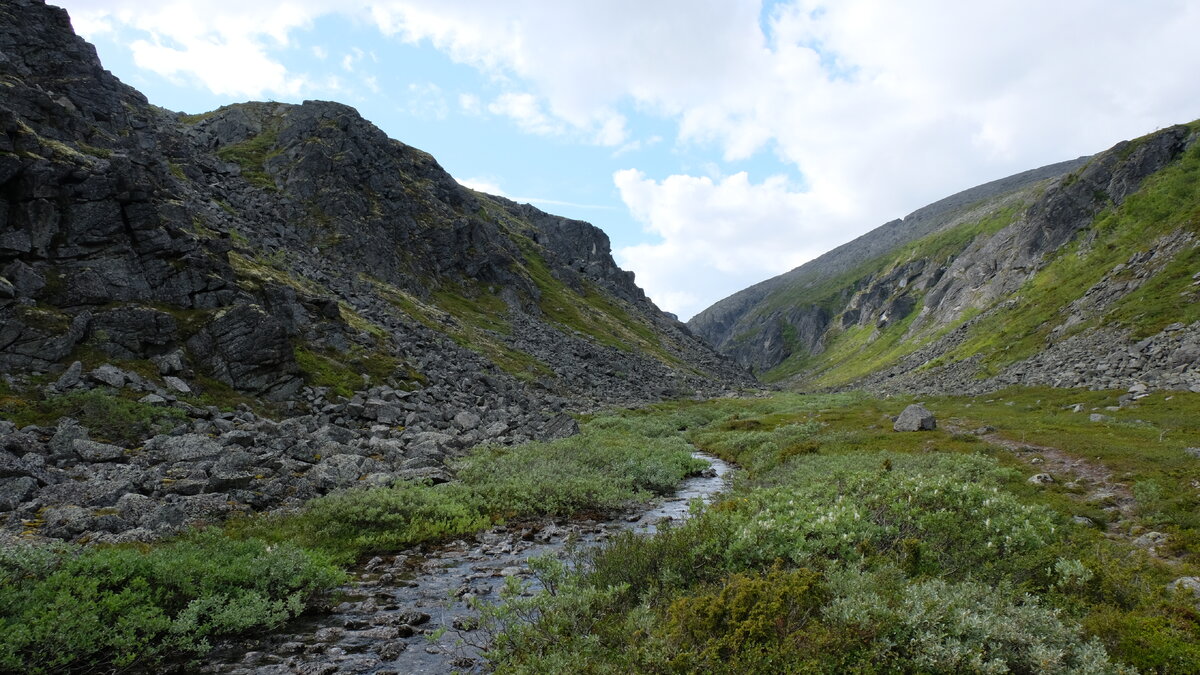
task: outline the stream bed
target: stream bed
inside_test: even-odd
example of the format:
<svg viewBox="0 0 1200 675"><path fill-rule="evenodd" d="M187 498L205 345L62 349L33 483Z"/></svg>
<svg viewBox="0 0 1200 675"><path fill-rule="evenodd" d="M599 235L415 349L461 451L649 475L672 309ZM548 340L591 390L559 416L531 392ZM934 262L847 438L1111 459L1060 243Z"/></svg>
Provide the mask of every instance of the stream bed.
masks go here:
<svg viewBox="0 0 1200 675"><path fill-rule="evenodd" d="M342 600L331 612L298 618L264 637L228 642L214 650L194 672L238 675L299 673L303 675L482 672L483 661L477 648L463 644L472 641L476 612L470 606L471 601L497 602L506 577L528 578L531 574L527 562L530 557L562 554L569 540L580 546L597 545L621 529L652 534L661 522L686 519L692 499L708 501L727 487L732 466L714 456L693 453L711 464L702 475L686 479L672 496L656 499L644 508L609 520L557 520L498 527L436 547L375 558L351 571L355 580L335 592Z"/></svg>

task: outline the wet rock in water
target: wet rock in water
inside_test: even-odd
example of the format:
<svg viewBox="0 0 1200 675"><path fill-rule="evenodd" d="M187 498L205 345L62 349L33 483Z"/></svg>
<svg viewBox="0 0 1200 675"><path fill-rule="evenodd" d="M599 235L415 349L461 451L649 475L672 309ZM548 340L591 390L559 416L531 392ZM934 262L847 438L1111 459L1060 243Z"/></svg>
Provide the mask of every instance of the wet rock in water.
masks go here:
<svg viewBox="0 0 1200 675"><path fill-rule="evenodd" d="M307 662L298 664L297 663L295 672L299 675L332 675L339 670L338 666L332 663L326 662Z"/></svg>
<svg viewBox="0 0 1200 675"><path fill-rule="evenodd" d="M407 650L408 646L406 643L399 640L393 640L383 644L376 652L382 659L389 661L394 660Z"/></svg>
<svg viewBox="0 0 1200 675"><path fill-rule="evenodd" d="M431 620L431 616L427 613L418 611L411 611L400 614L398 618L405 624L412 626L418 626L427 623Z"/></svg>
<svg viewBox="0 0 1200 675"><path fill-rule="evenodd" d="M913 404L906 407L896 419L893 426L895 431L910 432L928 430L933 430L937 427L934 415L921 404Z"/></svg>

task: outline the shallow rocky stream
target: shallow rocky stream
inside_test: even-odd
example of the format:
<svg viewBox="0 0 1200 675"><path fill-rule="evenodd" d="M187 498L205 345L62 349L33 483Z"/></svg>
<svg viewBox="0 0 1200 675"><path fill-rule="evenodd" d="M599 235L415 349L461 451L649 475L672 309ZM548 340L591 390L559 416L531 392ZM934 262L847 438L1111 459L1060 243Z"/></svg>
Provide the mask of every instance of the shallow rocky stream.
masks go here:
<svg viewBox="0 0 1200 675"><path fill-rule="evenodd" d="M583 546L594 545L622 529L651 534L662 521L687 518L689 502L697 498L707 501L727 486L731 465L709 455L694 453L711 464L703 475L687 479L673 496L657 499L642 510L609 520L560 520L500 527L434 548L375 558L354 570L355 580L339 590L342 601L329 613L299 618L267 636L224 644L206 657L197 672L217 674L300 673L304 675L481 672L484 665L478 649L462 644L475 641L472 628L477 613L469 605L472 599L495 602L507 576L529 577L528 558L563 553L569 539Z"/></svg>

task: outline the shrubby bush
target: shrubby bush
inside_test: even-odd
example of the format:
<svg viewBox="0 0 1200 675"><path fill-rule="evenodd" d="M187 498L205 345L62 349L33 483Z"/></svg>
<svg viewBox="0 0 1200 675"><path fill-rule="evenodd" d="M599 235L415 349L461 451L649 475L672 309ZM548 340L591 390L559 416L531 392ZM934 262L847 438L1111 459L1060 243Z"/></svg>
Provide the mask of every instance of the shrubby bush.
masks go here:
<svg viewBox="0 0 1200 675"><path fill-rule="evenodd" d="M762 567L778 557L798 565L818 565L820 560L856 561L876 556L900 557L915 572L957 574L969 571L977 574L1016 555L1041 548L1056 539L1057 517L1045 506L1025 504L998 486L1007 473L987 458L958 455L907 455L875 453L833 456L816 456L792 462L787 480L778 486L750 492L733 508L722 511L723 517L732 519L738 534L730 545L730 554L737 567Z"/></svg>
<svg viewBox="0 0 1200 675"><path fill-rule="evenodd" d="M233 540L218 531L203 531L154 547L121 546L79 550L23 545L15 546L5 553L5 561L20 560L19 572L10 569L0 584L0 671L30 672L153 663L164 655L199 654L210 648L210 637L277 625L301 612L313 596L340 583L344 575L323 555L288 544L271 547L259 540Z"/></svg>
<svg viewBox="0 0 1200 675"><path fill-rule="evenodd" d="M619 418L603 418L590 423L580 435L548 443L530 443L512 448L496 447L482 449L462 460L457 467L458 479L472 492L473 501L489 512L508 516L549 514L566 515L587 509L608 510L619 508L633 500L670 492L684 477L707 466L707 462L691 457L691 447L682 438L655 425Z"/></svg>
<svg viewBox="0 0 1200 675"><path fill-rule="evenodd" d="M761 488L746 484L681 526L647 538L626 533L574 559L574 573L560 573L552 594L514 599L492 615L507 617L492 626L501 633L492 657L503 670L515 672L621 672L1028 672L1121 673L1098 640L1085 638L1078 625L1019 586L1026 583L1061 596L1089 592L1098 580L1088 564L1059 555L1067 529L1048 508L1023 503L1002 487L1013 475L990 458L955 454L858 453L796 456L777 464Z"/></svg>
<svg viewBox="0 0 1200 675"><path fill-rule="evenodd" d="M825 624L836 633L861 636L856 658L881 670L950 673L1007 673L1011 672L1062 673L1108 673L1133 671L1111 663L1102 645L1094 639L1084 639L1078 626L1063 620L1056 610L1043 606L1035 596L975 582L949 582L941 578L907 581L904 576L885 569L870 574L856 568L841 568L828 573L828 590L833 599L822 611Z"/></svg>
<svg viewBox="0 0 1200 675"><path fill-rule="evenodd" d="M301 513L259 517L246 522L234 523L232 527L246 535L261 537L276 542L292 542L326 552L340 562L348 563L367 552L395 550L429 541L435 541L488 528L494 521L471 500L469 492L456 485L431 485L423 483L404 483L393 487L378 487L337 492L310 501Z"/></svg>

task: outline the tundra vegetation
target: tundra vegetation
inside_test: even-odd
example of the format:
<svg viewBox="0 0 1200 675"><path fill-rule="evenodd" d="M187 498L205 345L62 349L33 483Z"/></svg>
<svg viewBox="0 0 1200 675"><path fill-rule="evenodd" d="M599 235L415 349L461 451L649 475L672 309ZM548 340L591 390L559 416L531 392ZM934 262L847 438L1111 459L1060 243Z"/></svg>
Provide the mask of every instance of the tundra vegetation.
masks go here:
<svg viewBox="0 0 1200 675"><path fill-rule="evenodd" d="M740 466L732 488L709 506L695 505L693 517L654 536L619 535L602 546L535 562L544 592L526 596L514 578L502 602L484 609L489 659L499 672L1134 672L1200 671L1200 611L1190 590L1170 587L1175 579L1196 575L1200 468L1188 451L1200 435L1200 394L1157 392L1093 421L1090 411L1110 407L1119 392L1016 388L986 397L925 399L942 421L937 432L892 432L890 418L911 401L853 393L674 402L587 417L577 437L515 447L481 447L458 462L458 481L439 485L408 483L332 493L288 515L259 515L196 531L160 544L92 547L26 545L4 549L0 593L0 668L39 671L152 665L168 654L202 655L218 636L273 627L305 611L318 611L349 565L369 555L443 541L507 521L618 510L665 492L703 465L690 454L695 446ZM1013 448L1051 448L1128 489L1113 493L1064 472L1045 485L1028 482L1044 453ZM1166 534L1151 551L1137 539L1149 531Z"/></svg>
<svg viewBox="0 0 1200 675"><path fill-rule="evenodd" d="M582 672L628 672L1196 672L1200 667L1197 599L1189 590L1172 588L1172 581L1195 573L1199 468L1186 449L1198 439L1197 395L1160 392L1094 422L1087 411L1114 405L1118 393L1022 388L980 398L948 397L925 400L947 423L938 432L893 433L890 420L909 401L852 394L799 396L660 405L634 415L672 422L690 442L743 468L730 492L683 524L650 537L624 535L599 548L537 563L544 592L528 598L514 581L507 590L508 601L487 611L494 640L491 657L500 672ZM1137 504L1118 508L1115 495L1065 473L1046 485L1028 482L1042 459L1037 452L1013 452L1004 445L1052 447L1132 488ZM1165 533L1165 544L1151 551L1137 537L1150 530Z"/></svg>

